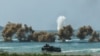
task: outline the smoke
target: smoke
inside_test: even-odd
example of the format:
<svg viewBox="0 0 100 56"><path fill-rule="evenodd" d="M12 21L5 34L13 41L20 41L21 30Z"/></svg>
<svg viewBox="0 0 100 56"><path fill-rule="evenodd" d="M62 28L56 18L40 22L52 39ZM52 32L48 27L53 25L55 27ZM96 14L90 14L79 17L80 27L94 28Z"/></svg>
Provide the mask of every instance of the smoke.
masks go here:
<svg viewBox="0 0 100 56"><path fill-rule="evenodd" d="M62 29L64 22L66 18L65 16L59 16L57 19L57 30L60 31L58 30Z"/></svg>

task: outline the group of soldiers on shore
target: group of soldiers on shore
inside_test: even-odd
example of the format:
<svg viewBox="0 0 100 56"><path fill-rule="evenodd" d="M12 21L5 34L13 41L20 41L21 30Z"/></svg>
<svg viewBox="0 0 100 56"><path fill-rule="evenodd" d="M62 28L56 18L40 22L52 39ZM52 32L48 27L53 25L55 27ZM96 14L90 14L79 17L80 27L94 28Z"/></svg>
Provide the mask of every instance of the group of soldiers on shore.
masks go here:
<svg viewBox="0 0 100 56"><path fill-rule="evenodd" d="M18 23L14 23L8 22L8 25L7 23L2 32L2 34L4 41L9 42L10 41L14 41L12 39L14 34L15 36L16 34L16 38L21 42L28 41L43 42L55 42L55 38L56 40L55 35L58 35L59 36L59 40L63 40L63 41L67 40L71 40L72 39L71 35L72 37L74 35L74 31L71 25L69 25L65 26L56 33L51 33L44 31L36 32L32 29L31 25L29 28L26 24L23 25ZM100 41L99 34L99 33L94 30L93 30L91 26L82 26L84 27L80 27L76 36L81 40L84 40L86 37L86 36L90 35L92 37L88 37L90 39L87 41L92 42L99 42Z"/></svg>

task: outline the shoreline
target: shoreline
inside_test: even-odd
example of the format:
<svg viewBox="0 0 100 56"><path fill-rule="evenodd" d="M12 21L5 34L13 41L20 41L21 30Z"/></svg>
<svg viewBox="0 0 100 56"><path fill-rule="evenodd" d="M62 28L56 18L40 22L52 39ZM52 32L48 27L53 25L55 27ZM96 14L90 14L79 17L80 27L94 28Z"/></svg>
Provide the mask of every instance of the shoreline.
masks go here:
<svg viewBox="0 0 100 56"><path fill-rule="evenodd" d="M0 52L0 56L2 56L2 53L4 55L8 54L6 55L10 55L21 56L19 55L26 56L24 55L29 56L100 56L100 53L92 52L94 53L86 53L88 54L83 53L73 52L61 53L57 52L59 53L56 52L50 53L45 52L47 53L41 53L43 52L39 53L19 53L11 52L13 53L5 52Z"/></svg>

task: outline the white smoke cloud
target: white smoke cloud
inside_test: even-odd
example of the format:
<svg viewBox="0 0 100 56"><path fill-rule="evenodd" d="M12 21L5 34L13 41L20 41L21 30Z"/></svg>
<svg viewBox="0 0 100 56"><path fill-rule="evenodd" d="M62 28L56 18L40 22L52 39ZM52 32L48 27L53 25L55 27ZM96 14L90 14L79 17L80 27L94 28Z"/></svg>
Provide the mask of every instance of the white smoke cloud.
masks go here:
<svg viewBox="0 0 100 56"><path fill-rule="evenodd" d="M59 16L57 19L57 30L60 31L58 30L62 29L63 25L64 27L64 22L66 18L65 16Z"/></svg>

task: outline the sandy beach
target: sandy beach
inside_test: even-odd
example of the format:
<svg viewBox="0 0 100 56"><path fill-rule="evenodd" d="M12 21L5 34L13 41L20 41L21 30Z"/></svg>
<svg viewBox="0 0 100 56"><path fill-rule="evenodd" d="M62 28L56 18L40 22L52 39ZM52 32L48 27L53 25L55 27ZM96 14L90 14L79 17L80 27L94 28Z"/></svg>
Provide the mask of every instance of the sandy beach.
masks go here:
<svg viewBox="0 0 100 56"><path fill-rule="evenodd" d="M63 55L69 56L71 55L80 56L78 55L83 56L89 55L92 56L100 56L100 53L92 52L94 53L84 53L72 52L69 52L65 53L50 53L55 56L56 55L60 56Z"/></svg>

